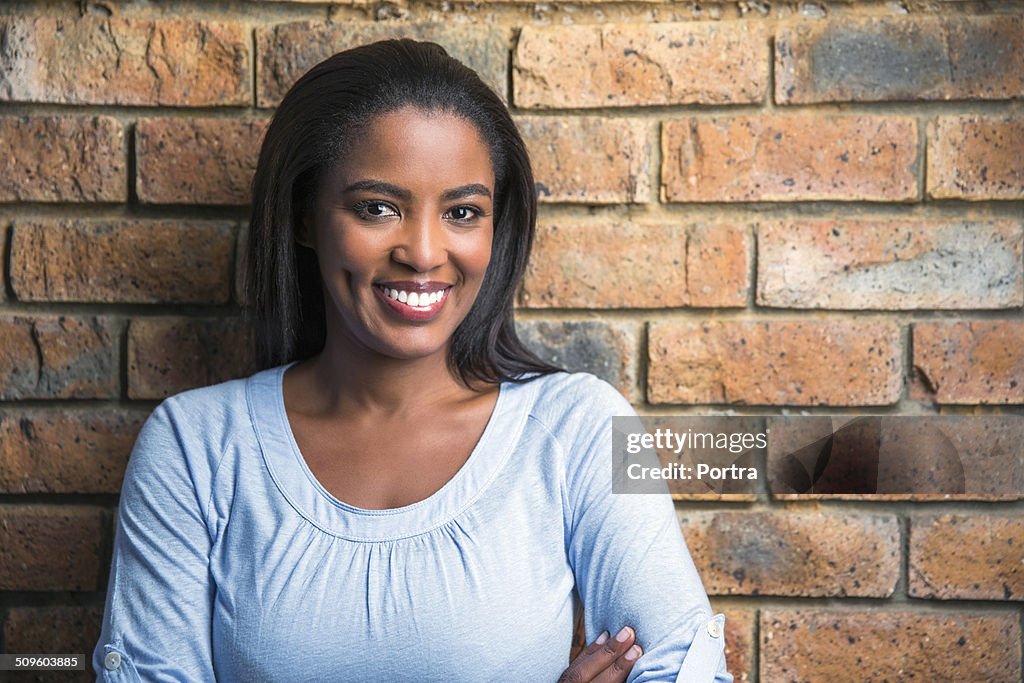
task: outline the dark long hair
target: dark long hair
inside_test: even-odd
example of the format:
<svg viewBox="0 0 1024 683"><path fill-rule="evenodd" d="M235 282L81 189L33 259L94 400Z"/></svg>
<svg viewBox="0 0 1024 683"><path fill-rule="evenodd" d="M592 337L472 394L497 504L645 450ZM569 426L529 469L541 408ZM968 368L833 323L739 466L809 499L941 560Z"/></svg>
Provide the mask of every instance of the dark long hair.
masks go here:
<svg viewBox="0 0 1024 683"><path fill-rule="evenodd" d="M463 383L517 381L560 370L538 359L516 336L512 314L513 296L526 267L535 229L537 205L532 172L526 148L504 103L473 71L453 58L438 44L404 39L383 41L340 52L313 67L292 86L277 109L266 132L252 184L252 210L245 261L245 298L256 335L258 364L264 369L317 354L326 342L325 312L320 273L314 250L297 244L295 230L304 215L314 208L319 184L333 163L344 156L352 143L377 117L408 106L456 115L472 123L488 145L495 175L494 230L491 259L476 301L453 335L448 358L449 368Z"/></svg>

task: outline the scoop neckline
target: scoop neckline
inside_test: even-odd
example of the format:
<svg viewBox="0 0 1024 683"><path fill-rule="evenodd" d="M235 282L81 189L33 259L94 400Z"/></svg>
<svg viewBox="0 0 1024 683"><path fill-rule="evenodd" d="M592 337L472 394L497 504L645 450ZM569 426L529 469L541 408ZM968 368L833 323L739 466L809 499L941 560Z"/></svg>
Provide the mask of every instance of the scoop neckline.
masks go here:
<svg viewBox="0 0 1024 683"><path fill-rule="evenodd" d="M533 382L522 384L501 382L495 404L482 433L467 459L453 476L428 497L401 507L378 509L363 508L343 501L329 492L311 471L297 444L286 412L283 393L283 377L294 362L256 374L250 378L247 388L251 416L266 466L280 493L297 512L325 532L352 540L369 542L397 540L422 534L447 524L473 503L496 475L508 457L525 423L529 411L525 408L533 392Z"/></svg>

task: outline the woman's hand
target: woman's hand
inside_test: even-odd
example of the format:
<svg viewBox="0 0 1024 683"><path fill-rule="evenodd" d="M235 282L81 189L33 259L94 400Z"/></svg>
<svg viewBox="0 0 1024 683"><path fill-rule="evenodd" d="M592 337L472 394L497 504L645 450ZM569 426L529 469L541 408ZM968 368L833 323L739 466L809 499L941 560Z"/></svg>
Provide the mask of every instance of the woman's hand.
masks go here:
<svg viewBox="0 0 1024 683"><path fill-rule="evenodd" d="M625 627L612 639L606 630L595 641L587 646L570 664L560 677L557 683L623 683L635 662L643 652L640 646L634 643L636 635L630 627Z"/></svg>

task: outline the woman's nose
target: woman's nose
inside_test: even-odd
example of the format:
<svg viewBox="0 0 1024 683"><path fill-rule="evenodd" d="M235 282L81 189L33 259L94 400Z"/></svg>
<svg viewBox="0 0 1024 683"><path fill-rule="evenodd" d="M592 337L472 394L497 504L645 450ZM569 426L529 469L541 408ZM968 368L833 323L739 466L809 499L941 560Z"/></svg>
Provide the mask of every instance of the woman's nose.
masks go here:
<svg viewBox="0 0 1024 683"><path fill-rule="evenodd" d="M395 261L408 266L417 272L427 272L445 263L448 256L444 229L440 217L426 218L405 222L399 242L392 251L392 257Z"/></svg>

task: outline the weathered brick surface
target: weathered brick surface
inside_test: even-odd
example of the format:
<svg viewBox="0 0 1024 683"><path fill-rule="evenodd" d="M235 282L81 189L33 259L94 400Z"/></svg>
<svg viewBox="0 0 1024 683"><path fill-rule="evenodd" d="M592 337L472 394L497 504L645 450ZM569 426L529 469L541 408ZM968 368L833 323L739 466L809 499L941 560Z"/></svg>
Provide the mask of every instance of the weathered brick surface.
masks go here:
<svg viewBox="0 0 1024 683"><path fill-rule="evenodd" d="M179 106L215 106L248 105L251 101L249 39L243 24L204 22L162 18L158 20L84 17L72 19L38 16L0 17L4 48L0 53L0 101Z"/></svg>
<svg viewBox="0 0 1024 683"><path fill-rule="evenodd" d="M40 315L36 316L0 315L0 400L44 398L113 398L119 394L118 369L120 326L109 317Z"/></svg>
<svg viewBox="0 0 1024 683"><path fill-rule="evenodd" d="M255 370L254 353L249 330L237 319L139 318L130 323L128 337L128 395L134 399L158 399L195 387L213 384L230 379L246 376Z"/></svg>
<svg viewBox="0 0 1024 683"><path fill-rule="evenodd" d="M1024 403L1024 347L1020 344L1024 336L1024 322L1015 320L980 320L947 322L918 323L913 326L913 361L916 374L912 398L933 400L939 403L964 404L985 403Z"/></svg>
<svg viewBox="0 0 1024 683"><path fill-rule="evenodd" d="M885 597L891 595L900 574L900 534L897 518L891 515L761 512L686 512L681 513L682 530L708 594L721 595L849 596Z"/></svg>
<svg viewBox="0 0 1024 683"><path fill-rule="evenodd" d="M839 21L803 22L781 28L775 37L775 101L781 103L848 101L987 99L1010 99L1024 96L1024 74L1020 56L1024 50L1024 20L1019 16L1000 16L843 19Z"/></svg>
<svg viewBox="0 0 1024 683"><path fill-rule="evenodd" d="M455 28L441 24L359 23L347 21L333 24L318 22L297 22L256 29L257 63L257 102L259 107L275 107L294 82L316 64L340 51L375 41L396 38L408 38L439 43L454 57L476 71L487 84L504 97L507 87L508 44L501 31L478 28Z"/></svg>
<svg viewBox="0 0 1024 683"><path fill-rule="evenodd" d="M245 205L249 202L252 176L255 169L266 124L266 120L155 118L140 119L136 125L137 193L140 201L149 203Z"/></svg>
<svg viewBox="0 0 1024 683"><path fill-rule="evenodd" d="M92 591L97 589L101 577L100 554L104 541L101 508L65 505L49 506L7 505L0 507L0 590L45 591Z"/></svg>
<svg viewBox="0 0 1024 683"><path fill-rule="evenodd" d="M734 677L734 682L739 682L752 680L755 658L755 626L757 615L755 610L735 608L722 610L726 618L725 627L725 653L727 669ZM718 609L713 606L713 610L717 613Z"/></svg>
<svg viewBox="0 0 1024 683"><path fill-rule="evenodd" d="M1017 416L975 415L967 416L900 416L851 418L823 416L769 417L767 465L770 489L777 498L837 498L855 500L1016 500L1024 498L1024 454L1019 445L1024 442L1024 421ZM823 470L817 466L826 457Z"/></svg>
<svg viewBox="0 0 1024 683"><path fill-rule="evenodd" d="M902 354L899 328L895 323L868 321L707 321L699 322L651 322L649 329L648 400L652 403L698 404L703 403L734 403L762 405L885 405L897 402L902 390Z"/></svg>
<svg viewBox="0 0 1024 683"><path fill-rule="evenodd" d="M686 229L678 225L640 225L628 223L592 225L540 225L521 291L521 305L533 308L660 308L686 305L688 298L686 287Z"/></svg>
<svg viewBox="0 0 1024 683"><path fill-rule="evenodd" d="M1024 198L1024 118L1017 116L991 116L963 115L959 116L941 116L928 124L926 132L928 141L927 186L930 197L939 199L1000 200ZM1024 69L1018 68L1018 73L1024 74Z"/></svg>
<svg viewBox="0 0 1024 683"><path fill-rule="evenodd" d="M45 681L80 681L92 672L90 662L92 651L99 639L103 612L103 606L33 606L11 607L2 625L6 653L69 654L86 655L86 672L50 672L43 674Z"/></svg>
<svg viewBox="0 0 1024 683"><path fill-rule="evenodd" d="M8 221L0 217L0 254L5 256L0 258L0 302L7 300L7 289L6 284L7 282L6 267L7 244L9 239L10 225Z"/></svg>
<svg viewBox="0 0 1024 683"><path fill-rule="evenodd" d="M831 611L802 608L798 609L766 609L761 612L759 681L968 681L1015 682L1021 679L1021 628L1017 614L978 612L921 613L906 611Z"/></svg>
<svg viewBox="0 0 1024 683"><path fill-rule="evenodd" d="M911 518L910 529L908 593L914 597L954 599L1024 600L1024 518L990 515L947 515L922 515Z"/></svg>
<svg viewBox="0 0 1024 683"><path fill-rule="evenodd" d="M749 289L748 271L750 267L751 235L748 227L739 225L711 224L698 224L689 229L687 245L687 290L689 294L689 305L697 307L741 307L746 305Z"/></svg>
<svg viewBox="0 0 1024 683"><path fill-rule="evenodd" d="M721 224L667 225L609 224L598 225L566 224L562 225L544 224L538 226L537 237L521 291L520 304L530 308L655 308L689 306L710 307L738 307L746 304L749 289L748 276L751 237L747 226Z"/></svg>
<svg viewBox="0 0 1024 683"><path fill-rule="evenodd" d="M533 320L517 322L517 331L521 340L543 360L573 372L589 372L612 384L628 399L632 398L636 381L636 361L637 335L635 325L594 320L578 321L560 321Z"/></svg>
<svg viewBox="0 0 1024 683"><path fill-rule="evenodd" d="M905 201L919 197L916 166L918 162L916 121L910 117L892 116L801 114L789 116L696 117L664 122L662 135L664 195L669 202L704 202L828 200Z"/></svg>
<svg viewBox="0 0 1024 683"><path fill-rule="evenodd" d="M690 22L680 23L523 27L515 50L513 80L515 105L527 108L571 108L687 104L737 104L763 101L767 85L768 67L767 35L759 24L748 22Z"/></svg>
<svg viewBox="0 0 1024 683"><path fill-rule="evenodd" d="M149 220L17 220L14 225L11 261L11 282L17 297L24 301L48 301L224 303L229 299L231 262L234 254L234 230L231 223L204 221Z"/></svg>
<svg viewBox="0 0 1024 683"><path fill-rule="evenodd" d="M528 148L540 202L612 203L644 203L650 201L651 151L647 142L647 122L637 119L615 119L599 117L551 117L523 116L516 120Z"/></svg>
<svg viewBox="0 0 1024 683"><path fill-rule="evenodd" d="M0 411L0 492L11 493L119 493L125 466L135 438L145 417L143 411L107 410L68 410L17 409Z"/></svg>
<svg viewBox="0 0 1024 683"><path fill-rule="evenodd" d="M1024 229L1019 221L930 220L906 219L822 219L767 223L758 227L757 300L760 305L788 308L887 309L939 308L944 309L1006 308L1024 305Z"/></svg>
<svg viewBox="0 0 1024 683"><path fill-rule="evenodd" d="M19 117L0 117L0 149L7 150L0 158L0 202L28 201L49 202L124 202L127 198L127 168L124 129L121 123L109 116L82 117L70 116L23 116Z"/></svg>

